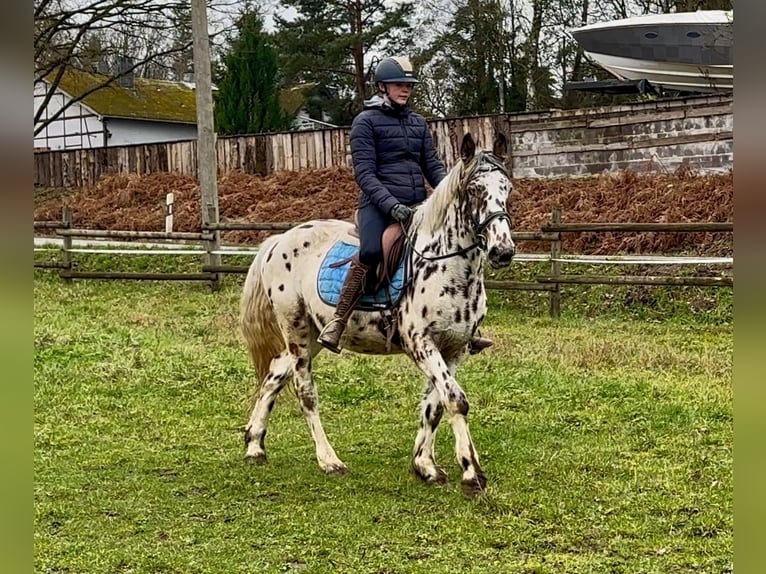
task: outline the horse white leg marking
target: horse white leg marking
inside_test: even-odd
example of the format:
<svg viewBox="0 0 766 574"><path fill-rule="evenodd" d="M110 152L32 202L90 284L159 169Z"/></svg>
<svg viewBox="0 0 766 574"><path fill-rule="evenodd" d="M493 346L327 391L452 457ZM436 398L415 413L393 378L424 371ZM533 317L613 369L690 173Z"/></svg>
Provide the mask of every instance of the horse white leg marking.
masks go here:
<svg viewBox="0 0 766 574"><path fill-rule="evenodd" d="M266 462L265 441L268 419L277 396L284 386L292 370L292 360L289 354L285 351L271 361L269 371L262 384L248 423L245 434L246 453L244 458L248 461L261 463Z"/></svg>
<svg viewBox="0 0 766 574"><path fill-rule="evenodd" d="M455 438L455 452L457 461L462 470L462 484L464 495L473 496L483 493L486 487L486 478L480 467L478 458L468 428L466 419L469 408L468 402L464 392L459 386L446 362L439 351L433 344L426 343L413 350L412 357L421 369L429 377L429 384L433 384L439 394L445 410L450 420Z"/></svg>

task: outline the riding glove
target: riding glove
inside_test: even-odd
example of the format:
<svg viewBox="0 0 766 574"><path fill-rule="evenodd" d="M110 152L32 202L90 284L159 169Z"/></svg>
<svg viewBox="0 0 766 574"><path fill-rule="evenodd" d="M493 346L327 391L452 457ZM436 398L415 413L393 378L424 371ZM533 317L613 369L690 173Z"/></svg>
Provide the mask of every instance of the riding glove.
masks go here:
<svg viewBox="0 0 766 574"><path fill-rule="evenodd" d="M411 217L414 212L411 208L403 204L400 203L395 205L391 208L390 214L392 218L398 222L405 222Z"/></svg>

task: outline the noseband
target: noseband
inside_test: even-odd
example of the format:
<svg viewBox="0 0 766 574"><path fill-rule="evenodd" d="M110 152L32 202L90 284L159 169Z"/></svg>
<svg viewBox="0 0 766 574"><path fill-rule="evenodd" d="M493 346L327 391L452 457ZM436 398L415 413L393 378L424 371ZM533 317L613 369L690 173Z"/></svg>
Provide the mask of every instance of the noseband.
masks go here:
<svg viewBox="0 0 766 574"><path fill-rule="evenodd" d="M477 240L474 245L480 249L485 250L487 245L487 239L484 233L492 221L496 219L504 219L508 221L509 225L511 224L510 216L504 211L491 212L483 221L478 222L472 217Z"/></svg>
<svg viewBox="0 0 766 574"><path fill-rule="evenodd" d="M414 253L423 259L430 261L440 260L463 255L476 248L486 250L487 240L485 233L490 224L496 219L504 219L511 223L510 215L504 210L499 210L489 214L482 221L478 221L472 211L470 215L476 241L469 246L453 252L436 256L427 256L417 251L407 237L408 242ZM460 185L461 189L465 189L473 177L478 173L483 172L500 171L508 178L507 170L500 159L489 153L479 151L462 175Z"/></svg>

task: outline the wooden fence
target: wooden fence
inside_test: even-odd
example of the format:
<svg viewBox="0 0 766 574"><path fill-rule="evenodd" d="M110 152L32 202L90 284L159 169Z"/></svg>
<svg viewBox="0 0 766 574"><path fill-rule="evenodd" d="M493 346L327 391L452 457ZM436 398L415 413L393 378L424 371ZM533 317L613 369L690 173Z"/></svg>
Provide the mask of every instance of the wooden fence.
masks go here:
<svg viewBox="0 0 766 574"><path fill-rule="evenodd" d="M601 256L567 255L562 252L562 235L566 233L587 232L639 232L643 231L680 233L693 232L733 232L733 223L561 223L561 209L553 209L549 223L537 231L514 231L512 235L515 242L534 241L550 241L550 252L546 254L519 254L514 261L549 262L550 274L536 276L534 281L488 280L484 282L488 289L537 291L547 291L549 295L549 312L552 317L560 317L561 287L568 284L650 285L677 286L733 287L733 276L708 277L652 275L576 275L563 273L563 265L576 263L599 264L662 265L713 265L732 266L732 257L630 256ZM254 255L257 249L238 246L216 247L215 233L220 231L249 230L283 231L301 223L223 222L209 226L200 233L182 232L94 230L72 228L71 209L65 207L61 221L34 222L34 230L52 230L61 238L60 261L34 261L35 268L57 269L62 280L87 279L183 280L208 282L213 290L217 290L221 274L246 274L249 266L202 264L200 273L153 273L110 271L78 271L71 256L80 253L109 253L117 255L141 254L186 255L204 256L207 262L213 254L231 256ZM176 243L152 251L132 244L125 244L128 249L76 247L73 242L74 238L119 240L132 239L172 241Z"/></svg>
<svg viewBox="0 0 766 574"><path fill-rule="evenodd" d="M671 171L683 163L701 172L730 169L733 162L733 98L724 94L679 99L659 100L594 108L558 110L430 120L429 125L439 155L449 168L459 156L460 141L465 133L472 133L480 147L490 148L495 131L500 131L510 139L510 157L507 163L513 176L519 178L593 174L605 171L657 169ZM146 174L160 172L172 172L197 177L196 140L188 141L78 150L38 151L34 153L34 182L36 186L56 188L76 188L93 185L102 175L121 173ZM217 142L218 176L222 177L233 171L265 175L278 171L295 171L350 165L349 130L344 128L244 136L220 137Z"/></svg>

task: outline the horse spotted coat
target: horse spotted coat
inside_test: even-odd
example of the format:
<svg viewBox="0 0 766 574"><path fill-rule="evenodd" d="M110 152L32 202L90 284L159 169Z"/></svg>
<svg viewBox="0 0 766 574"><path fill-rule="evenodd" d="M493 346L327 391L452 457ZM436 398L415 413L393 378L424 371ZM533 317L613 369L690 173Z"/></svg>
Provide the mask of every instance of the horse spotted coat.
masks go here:
<svg viewBox="0 0 766 574"><path fill-rule="evenodd" d="M485 261L496 267L508 266L515 252L506 205L512 184L501 162L507 148L504 136L497 136L492 153L477 152L470 134L463 137L461 159L423 205L415 213L408 232L411 246L410 280L394 313L397 329L390 352L406 353L428 377L420 409L420 424L413 450L412 467L416 475L428 483L445 483L447 474L435 463L434 436L444 413L450 420L455 438L455 454L462 471L462 485L467 496L483 492L487 483L467 426L468 399L455 378L457 368L467 352L468 344L486 314L486 298L482 275ZM292 376L294 388L314 441L318 463L325 472L339 475L347 470L328 441L319 416L317 392L311 374L312 360L322 348L316 341L319 332L332 318L334 309L320 300L316 287L317 271L328 248L340 238L347 238L352 224L335 220L315 220L266 240L251 266L244 285L241 306L241 321L243 333L261 385L245 433L246 459L258 462L266 461L265 441L268 419L277 395ZM387 316L381 312L353 312L343 338L343 348L362 353L386 354Z"/></svg>

